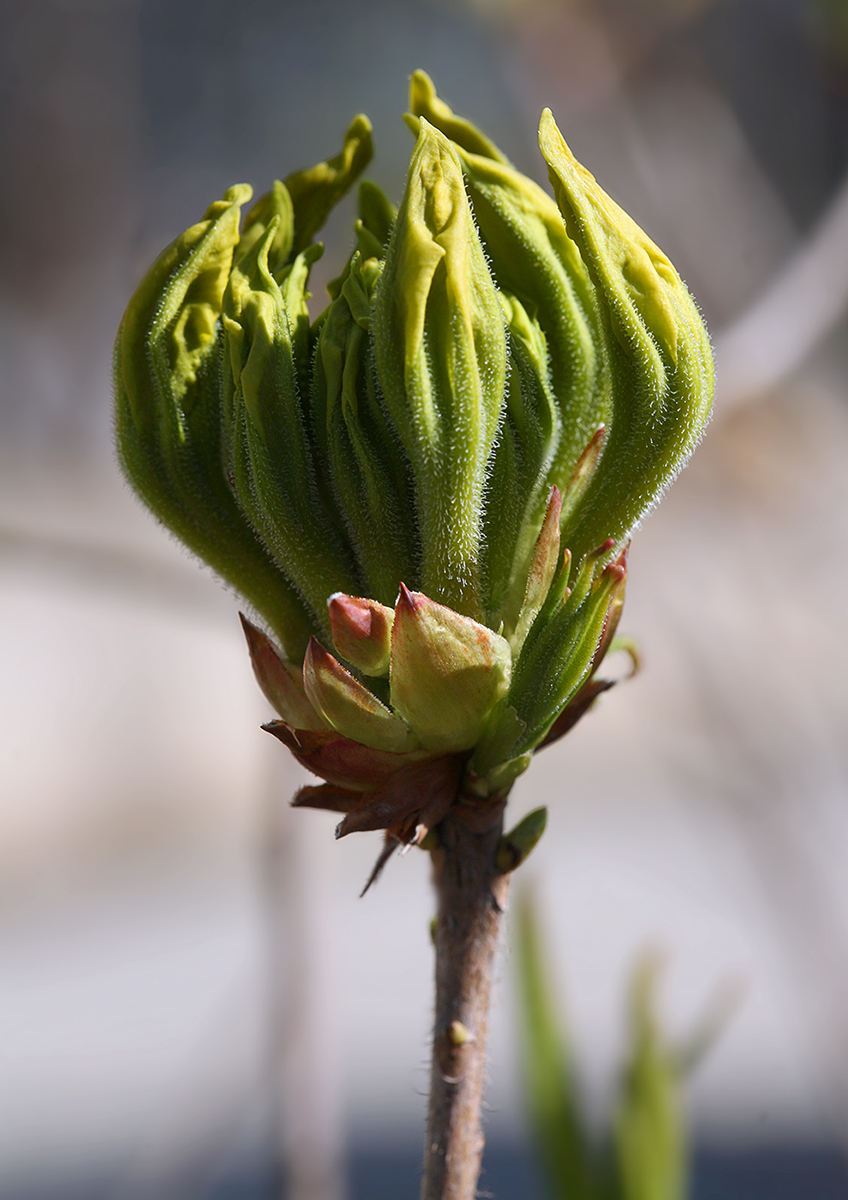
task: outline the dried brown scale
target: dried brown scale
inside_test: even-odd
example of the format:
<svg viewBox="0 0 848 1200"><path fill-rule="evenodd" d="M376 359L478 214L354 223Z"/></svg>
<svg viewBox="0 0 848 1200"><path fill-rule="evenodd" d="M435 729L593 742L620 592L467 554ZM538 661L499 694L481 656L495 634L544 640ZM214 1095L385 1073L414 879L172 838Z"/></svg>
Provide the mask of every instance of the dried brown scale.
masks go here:
<svg viewBox="0 0 848 1200"><path fill-rule="evenodd" d="M600 695L615 686L615 681L609 680L590 679L583 686L554 723L546 736L539 745L538 750L552 744L568 733L589 710Z"/></svg>

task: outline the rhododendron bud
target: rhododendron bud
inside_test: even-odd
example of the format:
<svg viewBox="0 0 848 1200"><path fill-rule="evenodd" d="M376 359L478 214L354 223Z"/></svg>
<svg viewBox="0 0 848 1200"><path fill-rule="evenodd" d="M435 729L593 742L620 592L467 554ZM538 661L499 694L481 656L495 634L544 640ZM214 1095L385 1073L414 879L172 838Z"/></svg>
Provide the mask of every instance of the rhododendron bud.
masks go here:
<svg viewBox="0 0 848 1200"><path fill-rule="evenodd" d="M329 286L330 304L316 316L310 313L309 275L324 250L314 237L371 157L371 124L355 117L337 155L276 182L240 219L252 189L237 185L159 257L130 302L117 337L115 367L118 449L127 477L153 513L243 596L276 640L243 618L257 681L279 718L267 726L321 782L301 790L296 803L342 813L340 833L383 827L401 843L421 842L453 807L479 825L498 820L509 788L539 747L563 735L609 685L597 676L621 615L631 532L678 472L702 433L712 402L713 370L708 338L694 303L666 257L577 163L546 110L539 139L555 195L523 176L488 138L444 103L423 71L414 73L406 119L416 139L398 208L371 182L360 184L352 252ZM505 871L525 857L544 822L537 816L501 847Z"/></svg>

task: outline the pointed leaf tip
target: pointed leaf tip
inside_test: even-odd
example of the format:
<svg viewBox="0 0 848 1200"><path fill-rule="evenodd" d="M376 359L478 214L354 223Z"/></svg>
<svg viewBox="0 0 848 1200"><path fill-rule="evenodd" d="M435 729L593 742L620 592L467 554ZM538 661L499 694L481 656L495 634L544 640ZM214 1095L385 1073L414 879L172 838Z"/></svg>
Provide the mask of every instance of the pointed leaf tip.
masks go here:
<svg viewBox="0 0 848 1200"><path fill-rule="evenodd" d="M498 844L496 855L496 863L498 870L505 874L513 871L525 861L543 835L547 822L547 807L540 807L527 814L512 831L502 836Z"/></svg>
<svg viewBox="0 0 848 1200"><path fill-rule="evenodd" d="M309 698L328 723L345 737L371 748L401 753L416 749L418 742L403 719L382 704L378 698L339 663L313 635L310 641L304 661L304 685Z"/></svg>
<svg viewBox="0 0 848 1200"><path fill-rule="evenodd" d="M510 640L513 657L518 654L534 621L546 600L556 571L560 553L560 520L562 505L562 497L558 487L552 486L546 512L535 546L528 573L524 600L513 635Z"/></svg>
<svg viewBox="0 0 848 1200"><path fill-rule="evenodd" d="M326 728L326 723L310 702L305 692L299 668L285 662L269 637L254 625L241 611L239 616L248 647L255 676L263 693L280 717L293 727L314 730Z"/></svg>

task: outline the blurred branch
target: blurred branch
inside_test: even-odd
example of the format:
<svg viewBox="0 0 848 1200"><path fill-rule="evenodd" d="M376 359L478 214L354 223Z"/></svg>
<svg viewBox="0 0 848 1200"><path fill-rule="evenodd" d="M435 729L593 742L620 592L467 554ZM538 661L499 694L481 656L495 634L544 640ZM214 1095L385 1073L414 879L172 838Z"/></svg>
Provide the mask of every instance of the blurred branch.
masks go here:
<svg viewBox="0 0 848 1200"><path fill-rule="evenodd" d="M825 836L833 840L839 827L821 826L828 794L842 797L845 785L837 764L828 763L821 711L815 715L813 732L798 719L802 698L794 697L771 676L758 691L728 688L717 662L693 643L688 647L689 675L699 689L698 723L709 739L710 751L695 770L690 757L685 766L685 791L700 790L711 811L723 814L741 843L765 903L763 910L783 959L784 986L799 1007L800 1026L817 1061L825 1090L819 1097L820 1111L836 1118L831 1131L845 1147L848 1143L848 930L837 880L824 870L821 848ZM841 739L841 728L834 728L830 736L837 745ZM751 672L746 663L737 663L742 677ZM835 810L844 830L844 808Z"/></svg>
<svg viewBox="0 0 848 1200"><path fill-rule="evenodd" d="M777 278L742 316L715 338L721 411L727 411L772 389L800 367L848 310L848 181L846 177L818 226L786 265Z"/></svg>

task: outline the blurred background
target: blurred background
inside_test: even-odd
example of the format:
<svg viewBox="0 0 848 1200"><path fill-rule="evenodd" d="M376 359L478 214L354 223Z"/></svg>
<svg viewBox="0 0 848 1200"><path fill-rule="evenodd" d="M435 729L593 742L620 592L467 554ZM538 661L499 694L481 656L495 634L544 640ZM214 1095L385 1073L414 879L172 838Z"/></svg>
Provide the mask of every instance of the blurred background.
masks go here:
<svg viewBox="0 0 848 1200"><path fill-rule="evenodd" d="M696 1151L695 1200L834 1200L848 1196L848 654L844 622L848 572L848 2L843 0L304 0L5 0L1 9L0 443L0 1198L52 1200L279 1196L281 1171L293 1200L411 1200L416 1195L429 1051L432 907L425 854L392 860L377 888L356 899L379 848L378 834L334 843L332 815L287 810L300 775L281 747L257 728L270 714L252 679L232 597L167 538L129 494L114 464L110 408L110 347L127 298L154 255L236 180L257 187L335 152L351 115L370 114L378 153L367 174L398 200L412 143L400 119L410 71L423 66L452 106L484 127L523 171L544 182L535 129L548 104L577 155L671 257L703 307L720 363L715 419L692 464L634 541L625 627L642 646L644 672L608 694L567 740L544 752L514 791L513 814L547 803L549 831L515 883L536 895L551 964L570 1022L588 1109L603 1124L625 1041L625 981L646 947L664 955L663 1022L670 1036L685 1034L714 1003L733 1010L686 1092ZM504 944L493 1023L485 1188L499 1198L542 1196L528 1153L521 1086L513 953ZM351 241L349 204L326 229L327 254L314 275L315 310Z"/></svg>

